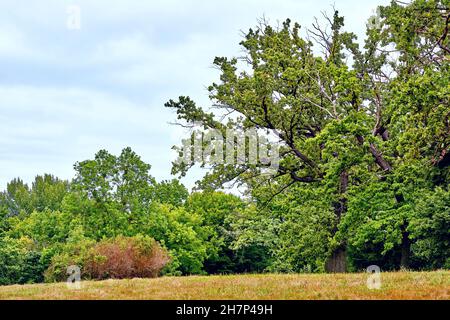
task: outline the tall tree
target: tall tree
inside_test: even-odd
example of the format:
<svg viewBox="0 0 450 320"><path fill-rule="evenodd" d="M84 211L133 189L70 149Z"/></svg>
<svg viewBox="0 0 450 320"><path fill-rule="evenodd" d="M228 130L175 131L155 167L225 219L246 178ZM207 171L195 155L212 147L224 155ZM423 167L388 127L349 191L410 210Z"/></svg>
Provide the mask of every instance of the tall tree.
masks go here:
<svg viewBox="0 0 450 320"><path fill-rule="evenodd" d="M72 185L72 193L65 200L65 210L74 213L79 213L83 218L86 225L86 231L95 238L101 238L105 236L114 236L118 234L128 235L132 234L142 215L151 204L154 198L154 187L156 182L153 177L149 174L150 166L142 161L140 157L129 148L124 148L119 156L115 156L104 150L99 151L93 160L88 160L76 163L74 167L77 173Z"/></svg>
<svg viewBox="0 0 450 320"><path fill-rule="evenodd" d="M227 128L241 129L256 128L260 132L277 139L280 145L280 159L278 173L263 176L267 167L263 164L237 163L213 164L211 172L204 177L199 187L217 187L234 180L245 184L253 191L264 184L270 187L270 199L295 185L310 185L318 197L327 197L334 210L333 234L338 236L340 224L347 211L349 191L375 180L383 181L387 176L402 177L394 173L397 167L402 168L402 158L409 156L416 159L419 155L431 161L431 154L419 150L431 148L440 157L435 164L442 166L448 147L448 21L448 1L416 1L406 6L393 2L390 6L382 7L379 24L369 24L364 50L360 50L354 34L343 31L344 19L335 11L332 17L324 16L328 27L321 27L317 20L309 31L310 40L300 37L300 25L287 20L280 27L274 28L263 20L255 30L250 29L241 43L245 54L241 59L218 57L213 63L221 71L220 82L209 86L210 97L218 113L209 113L200 108L188 97L180 97L178 101L170 100L165 106L174 109L183 125L200 123L204 128L219 130L224 136ZM325 266L329 272L342 272L347 270L347 238L335 236ZM198 161L206 166L207 160L191 158L191 162L174 163L173 172L183 174ZM409 249L408 224L401 224L405 264ZM405 196L399 188L391 193L398 206L402 208ZM433 94L418 91L423 81L433 89ZM324 51L319 56L313 52L313 40ZM407 142L415 144L410 150L400 147ZM423 102L413 95L416 91L424 94ZM354 61L353 66L348 66L347 59ZM247 69L239 69L240 64L245 64ZM408 87L401 86L408 81ZM412 134L416 139L410 140Z"/></svg>

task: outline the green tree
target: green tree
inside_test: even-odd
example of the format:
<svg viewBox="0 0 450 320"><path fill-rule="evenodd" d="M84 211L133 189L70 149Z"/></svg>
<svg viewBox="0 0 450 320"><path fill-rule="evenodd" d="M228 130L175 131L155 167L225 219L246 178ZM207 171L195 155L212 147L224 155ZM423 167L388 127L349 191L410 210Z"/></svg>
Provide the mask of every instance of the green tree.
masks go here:
<svg viewBox="0 0 450 320"><path fill-rule="evenodd" d="M207 257L204 263L204 268L207 273L231 273L263 271L266 266L267 256L258 244L249 244L244 247L234 248L233 244L236 239L236 229L234 225L248 210L248 204L237 196L215 191L217 192L195 192L190 195L185 206L187 211L192 213L198 214L202 219L200 224L193 227L202 238L207 245Z"/></svg>
<svg viewBox="0 0 450 320"><path fill-rule="evenodd" d="M188 197L189 193L185 186L176 179L173 179L169 181L163 181L156 184L154 192L155 192L155 199L161 203L170 204L177 207L183 205Z"/></svg>
<svg viewBox="0 0 450 320"><path fill-rule="evenodd" d="M68 193L70 185L68 181L61 180L54 176L49 174L46 174L42 176L37 176L32 184L30 191L30 197L31 207L33 211L40 211L49 210L56 211L61 210L62 202L66 194Z"/></svg>
<svg viewBox="0 0 450 320"><path fill-rule="evenodd" d="M203 232L198 230L202 223L202 218L197 214L187 211L182 207L175 208L172 205L156 203L149 207L148 214L141 216L139 232L152 237L168 249L171 256L171 261L164 271L167 274L177 275L184 274L199 274L204 273L203 266L207 253L208 244L202 237Z"/></svg>
<svg viewBox="0 0 450 320"><path fill-rule="evenodd" d="M449 136L448 111L448 28L449 10L447 1L417 1L405 6L394 2L389 6L381 7L380 25L369 25L364 48L360 50L353 33L343 31L344 19L336 11L332 17L325 17L329 24L329 31L315 22L309 31L310 37L323 50L322 54L314 54L313 43L300 37L300 26L287 20L277 29L263 21L255 30L250 29L241 43L245 54L242 59L219 57L213 63L221 71L220 82L209 86L210 97L217 111L211 114L199 107L188 97L180 97L178 101L170 100L165 106L175 110L179 121L189 124L196 124L225 133L227 128L240 129L256 128L279 140L280 148L279 171L269 177L260 175L265 172L266 164L213 164L211 172L206 175L200 184L202 188L214 188L234 180L246 185L253 193L270 192L262 197L268 201L294 187L299 186L328 201L327 208L333 208L334 217L331 221L327 260L325 266L326 271L339 272L347 270L348 250L348 236L339 231L346 216L351 194L355 194L354 189L365 190L375 183L380 183L380 188L373 188L390 206L385 219L399 221L392 226L390 235L401 251L400 265L408 266L411 243L408 222L413 212L407 199L411 198L411 185L402 181L402 174L420 161L432 171L439 167L441 171L429 175L448 182L447 156ZM207 159L193 159L189 162L174 163L173 172L183 175L198 161L205 167ZM381 187L386 179L395 185L387 190ZM354 62L351 67L345 61L350 58ZM238 67L246 63L247 71ZM420 187L429 187L427 183Z"/></svg>
<svg viewBox="0 0 450 320"><path fill-rule="evenodd" d="M5 191L0 193L0 233L9 229L8 223L8 218L20 216L26 216L35 211L41 212L47 210L61 210L62 202L69 189L69 183L48 174L43 176L38 175L33 182L31 188L20 179L15 179L8 183Z"/></svg>
<svg viewBox="0 0 450 320"><path fill-rule="evenodd" d="M5 191L0 194L0 211L3 217L7 217L16 216L22 213L29 213L32 209L30 195L30 191L28 185L20 179L14 179L8 183Z"/></svg>
<svg viewBox="0 0 450 320"><path fill-rule="evenodd" d="M125 148L119 156L115 156L102 149L95 155L95 159L76 163L74 167L77 173L72 185L72 194L66 199L65 210L82 216L85 224L85 228L89 235L97 239L104 237L113 237L119 235L125 235L129 236L135 233L134 228L138 225L139 217L150 205L154 199L154 189L156 182L149 172L151 166L142 161L140 157L129 148Z"/></svg>
<svg viewBox="0 0 450 320"><path fill-rule="evenodd" d="M41 261L41 253L33 248L33 243L28 238L15 239L8 237L2 237L0 240L0 285L21 284L39 282L43 282L43 276L46 266Z"/></svg>
<svg viewBox="0 0 450 320"><path fill-rule="evenodd" d="M131 237L141 234L150 236L167 248L172 256L171 262L164 271L168 274L194 274L203 272L203 263L206 257L206 243L196 232L201 224L201 219L197 214L189 213L182 206L188 193L185 187L176 180L158 183L149 175L150 166L142 161L129 147L122 151L121 155L117 157L104 150L97 153L94 160L88 160L75 164L77 175L72 185L73 192L64 199L63 211L81 219L86 237L98 240L105 238L113 238L121 235Z"/></svg>

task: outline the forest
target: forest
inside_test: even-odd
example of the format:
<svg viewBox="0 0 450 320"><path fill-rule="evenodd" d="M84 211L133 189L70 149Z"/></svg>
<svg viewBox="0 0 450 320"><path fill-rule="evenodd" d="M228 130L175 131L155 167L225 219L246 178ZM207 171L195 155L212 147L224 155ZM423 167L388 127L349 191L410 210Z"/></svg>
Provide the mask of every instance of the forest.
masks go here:
<svg viewBox="0 0 450 320"><path fill-rule="evenodd" d="M0 285L66 281L70 265L80 267L82 279L94 279L250 273L337 273L365 271L368 266L377 265L383 270L433 270L450 268L450 2L446 0L416 0L407 5L397 1L379 8L379 15L367 24L366 38L358 41L355 34L345 30L344 19L337 10L318 19L312 26L303 26L288 19L278 25L272 25L263 19L246 33L240 44L242 57L216 57L213 62L221 76L207 88L213 109L199 107L188 95L171 99L163 106L172 110L178 125L224 133L229 129L242 130L253 129L278 145L279 161L277 171L267 175L267 163L239 161L211 163L208 157L191 157L188 162L173 162L173 180L157 181L152 175L150 166L128 146L116 155L104 150L74 164L75 177L69 182L50 174L38 175L30 185L19 178L10 181L0 195ZM179 181L195 166L209 169L191 192ZM196 134L192 131L183 140L193 142ZM238 188L240 192L230 192L230 188Z"/></svg>

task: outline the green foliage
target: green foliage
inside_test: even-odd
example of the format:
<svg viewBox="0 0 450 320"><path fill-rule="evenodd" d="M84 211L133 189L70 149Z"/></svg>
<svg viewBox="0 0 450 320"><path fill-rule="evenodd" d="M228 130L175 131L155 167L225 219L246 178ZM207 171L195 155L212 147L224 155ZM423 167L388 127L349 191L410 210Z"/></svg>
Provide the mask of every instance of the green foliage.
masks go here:
<svg viewBox="0 0 450 320"><path fill-rule="evenodd" d="M30 205L32 210L39 211L49 210L53 211L57 211L61 210L62 202L65 196L68 192L69 186L69 182L61 180L49 174L45 174L44 176L37 176L32 184L30 192Z"/></svg>
<svg viewBox="0 0 450 320"><path fill-rule="evenodd" d="M408 229L414 242L412 249L415 257L418 261L420 266L430 269L443 268L450 269L450 241L449 237L450 231L450 191L438 187L438 188L417 194L417 198L415 202L415 211Z"/></svg>
<svg viewBox="0 0 450 320"><path fill-rule="evenodd" d="M68 237L73 227L77 225L77 221L69 214L64 212L46 210L46 211L39 212L35 211L28 216L22 219L14 217L10 219L11 228L8 232L8 235L15 238L26 237L32 240L35 244L37 246L42 248L52 244L64 242Z"/></svg>
<svg viewBox="0 0 450 320"><path fill-rule="evenodd" d="M233 225L238 236L234 243L235 248L247 248L251 246L257 246L264 249L267 256L265 270L273 272L324 272L324 264L331 246L331 241L337 222L325 190L321 190L318 195L314 188L306 189L295 187L267 204L265 197L271 196L269 190L258 190L259 193L254 195L263 202L259 207L249 208Z"/></svg>
<svg viewBox="0 0 450 320"><path fill-rule="evenodd" d="M198 274L203 272L203 263L207 255L207 244L196 231L196 227L201 224L201 218L199 215L187 212L184 208L175 208L170 205L156 204L150 208L149 213L141 223L141 232L151 236L169 250L172 259L164 271L167 274Z"/></svg>
<svg viewBox="0 0 450 320"><path fill-rule="evenodd" d="M85 263L91 254L91 250L96 243L97 242L84 236L82 227L78 227L73 229L65 243L48 248L44 250L46 259L50 261L49 266L44 274L45 280L47 282L64 281L68 278L67 269L70 266L78 266L82 271Z"/></svg>
<svg viewBox="0 0 450 320"><path fill-rule="evenodd" d="M156 184L155 189L155 199L161 203L168 204L178 207L183 205L188 197L189 193L185 186L181 184L178 180L174 179L170 181L163 181Z"/></svg>
<svg viewBox="0 0 450 320"><path fill-rule="evenodd" d="M253 272L265 270L267 256L259 245L249 245L244 248L234 249L232 243L236 240L236 236L233 224L245 214L247 205L243 200L236 196L219 192L197 192L191 194L186 203L186 209L192 214L198 214L202 219L201 224L196 227L197 232L205 242L207 246L207 257L204 263L204 268L207 273L226 273Z"/></svg>
<svg viewBox="0 0 450 320"><path fill-rule="evenodd" d="M45 174L44 176L37 176L32 184L31 188L20 179L15 179L8 183L6 191L2 192L0 196L1 201L0 206L0 211L5 216L9 217L21 214L29 214L33 211L56 210L60 210L63 198L68 193L69 182L61 180L49 174Z"/></svg>
<svg viewBox="0 0 450 320"><path fill-rule="evenodd" d="M138 207L148 205L153 198L153 186L155 182L154 178L149 175L149 171L151 166L142 161L138 155L129 148L125 148L118 157L110 154L105 150L101 150L95 155L95 159L76 163L74 167L77 173L72 185L73 189L80 192L96 202L100 206L107 207L114 204L117 208L131 215L135 212Z"/></svg>
<svg viewBox="0 0 450 320"><path fill-rule="evenodd" d="M41 261L41 253L35 250L31 241L26 238L15 239L7 237L0 238L0 285L33 283L34 282L43 282L43 273L47 266Z"/></svg>

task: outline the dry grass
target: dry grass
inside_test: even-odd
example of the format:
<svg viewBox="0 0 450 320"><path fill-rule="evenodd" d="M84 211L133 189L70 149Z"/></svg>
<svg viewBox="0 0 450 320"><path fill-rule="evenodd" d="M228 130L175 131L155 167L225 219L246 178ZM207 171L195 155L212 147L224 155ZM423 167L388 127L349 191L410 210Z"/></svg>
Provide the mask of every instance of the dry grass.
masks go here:
<svg viewBox="0 0 450 320"><path fill-rule="evenodd" d="M405 272L381 273L382 289L368 289L366 285L367 274L337 274L263 275L202 276L178 277L165 277L153 279L111 280L101 281L84 281L80 290L68 289L65 283L27 285L17 285L0 287L0 299L446 299L450 299L450 271L437 271L433 272Z"/></svg>

